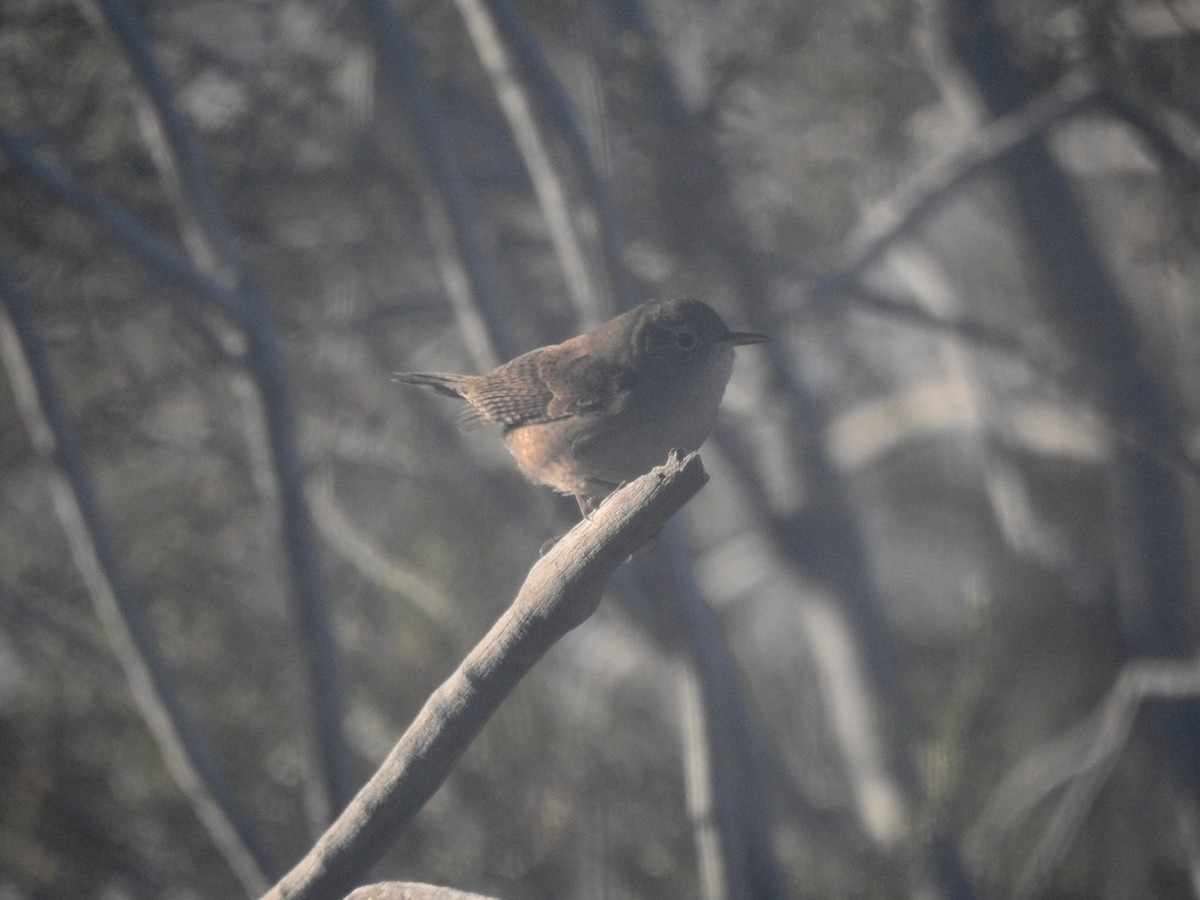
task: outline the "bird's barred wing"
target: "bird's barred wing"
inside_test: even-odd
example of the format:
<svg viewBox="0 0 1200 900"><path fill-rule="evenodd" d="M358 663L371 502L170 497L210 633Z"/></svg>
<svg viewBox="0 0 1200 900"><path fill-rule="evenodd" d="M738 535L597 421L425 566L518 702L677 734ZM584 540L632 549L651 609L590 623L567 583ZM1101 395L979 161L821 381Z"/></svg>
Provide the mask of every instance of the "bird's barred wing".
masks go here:
<svg viewBox="0 0 1200 900"><path fill-rule="evenodd" d="M482 418L509 428L548 422L583 413L617 408L628 394L627 370L617 364L583 353L567 354L536 350L514 359L473 383L465 395Z"/></svg>

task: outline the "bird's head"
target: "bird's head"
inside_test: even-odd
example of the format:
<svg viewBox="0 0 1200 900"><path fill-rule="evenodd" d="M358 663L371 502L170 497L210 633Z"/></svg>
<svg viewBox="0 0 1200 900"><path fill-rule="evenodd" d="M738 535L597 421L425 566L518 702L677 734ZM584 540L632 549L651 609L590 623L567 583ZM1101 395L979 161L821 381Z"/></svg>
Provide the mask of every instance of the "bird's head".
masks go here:
<svg viewBox="0 0 1200 900"><path fill-rule="evenodd" d="M768 340L767 336L755 333L731 331L718 314L709 306L701 301L677 298L647 302L634 310L633 349L635 356L651 363L669 366L686 366L732 349L737 346L758 343Z"/></svg>

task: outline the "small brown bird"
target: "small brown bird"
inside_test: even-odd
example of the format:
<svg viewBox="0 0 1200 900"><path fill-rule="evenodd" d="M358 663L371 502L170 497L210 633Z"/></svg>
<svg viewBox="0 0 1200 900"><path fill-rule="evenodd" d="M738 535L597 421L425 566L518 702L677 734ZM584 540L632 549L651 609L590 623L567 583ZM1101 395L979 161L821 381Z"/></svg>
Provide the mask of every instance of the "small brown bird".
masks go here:
<svg viewBox="0 0 1200 900"><path fill-rule="evenodd" d="M646 302L585 334L525 353L486 374L396 373L396 381L427 386L442 394L463 398L471 405L464 419L496 424L504 429L504 441L527 479L575 496L584 515L589 513L616 488L663 463L671 449L697 450L715 425L717 409L732 372L734 347L767 341L766 335L731 331L711 307L694 299L666 299Z"/></svg>

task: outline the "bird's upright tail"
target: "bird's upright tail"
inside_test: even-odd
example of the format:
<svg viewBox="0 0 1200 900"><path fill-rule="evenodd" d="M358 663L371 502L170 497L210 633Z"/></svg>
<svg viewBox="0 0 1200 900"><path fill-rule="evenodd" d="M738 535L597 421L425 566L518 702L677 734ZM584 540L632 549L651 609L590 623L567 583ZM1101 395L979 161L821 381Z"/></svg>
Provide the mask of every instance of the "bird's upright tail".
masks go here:
<svg viewBox="0 0 1200 900"><path fill-rule="evenodd" d="M393 373L392 380L396 382L420 385L429 387L441 394L454 397L463 397L462 386L471 376L445 373Z"/></svg>

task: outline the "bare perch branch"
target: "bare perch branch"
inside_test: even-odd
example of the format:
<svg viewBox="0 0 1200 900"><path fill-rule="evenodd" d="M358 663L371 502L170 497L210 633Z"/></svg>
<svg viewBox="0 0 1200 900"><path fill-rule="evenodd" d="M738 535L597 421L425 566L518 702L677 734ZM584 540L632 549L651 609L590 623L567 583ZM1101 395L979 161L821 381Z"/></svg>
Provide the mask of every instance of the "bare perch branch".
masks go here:
<svg viewBox="0 0 1200 900"><path fill-rule="evenodd" d="M512 605L428 702L368 783L312 849L267 895L268 900L313 900L342 897L437 790L480 729L530 668L562 637L594 613L611 573L625 560L659 532L667 520L701 489L708 478L697 453L681 458L674 457L611 496L592 516L581 522L534 565Z"/></svg>

